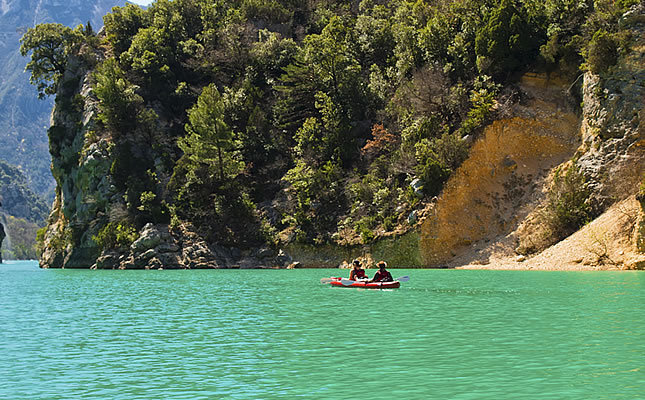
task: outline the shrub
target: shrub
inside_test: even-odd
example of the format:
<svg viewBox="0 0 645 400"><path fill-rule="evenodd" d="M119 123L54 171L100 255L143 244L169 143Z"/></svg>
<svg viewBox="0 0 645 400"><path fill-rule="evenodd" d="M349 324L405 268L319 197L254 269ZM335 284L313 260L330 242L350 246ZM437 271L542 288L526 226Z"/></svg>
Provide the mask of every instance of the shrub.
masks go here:
<svg viewBox="0 0 645 400"><path fill-rule="evenodd" d="M586 56L586 66L588 70L596 74L601 74L607 71L609 67L615 65L618 59L618 45L613 35L601 29L595 32L588 46Z"/></svg>
<svg viewBox="0 0 645 400"><path fill-rule="evenodd" d="M93 76L95 81L94 88L94 92L98 99L100 112L98 116L100 121L116 135L122 135L126 132L132 130L136 123L136 113L138 108L143 102L143 98L136 93L138 87L130 83L126 78L125 73L120 67L116 59L110 58L99 66Z"/></svg>
<svg viewBox="0 0 645 400"><path fill-rule="evenodd" d="M427 139L423 139L415 145L417 163L416 172L417 176L423 181L424 191L427 195L435 195L439 193L443 187L444 182L448 179L450 175L466 158L468 153L468 149L465 143L455 133L445 133L439 138Z"/></svg>
<svg viewBox="0 0 645 400"><path fill-rule="evenodd" d="M363 243L369 243L373 241L376 237L375 232L374 234L373 229L377 226L377 222L375 217L371 216L364 216L358 221L355 226L355 230L361 237Z"/></svg>
<svg viewBox="0 0 645 400"><path fill-rule="evenodd" d="M547 201L541 215L543 221L549 229L550 233L554 242L562 239L573 233L583 225L591 220L592 216L592 208L589 203L589 200L591 192L587 184L585 176L574 162L563 175L561 168L556 171L553 183L547 195Z"/></svg>
<svg viewBox="0 0 645 400"><path fill-rule="evenodd" d="M110 222L105 226L94 236L92 238L99 248L102 251L110 249L126 249L137 239L139 235L137 231L129 221L122 221L120 222Z"/></svg>
<svg viewBox="0 0 645 400"><path fill-rule="evenodd" d="M482 73L489 73L496 77L502 77L520 69L526 65L535 51L538 40L534 40L534 35L523 9L516 7L512 0L503 0L496 9L491 12L490 17L486 25L481 28L477 34L475 42L478 69Z"/></svg>

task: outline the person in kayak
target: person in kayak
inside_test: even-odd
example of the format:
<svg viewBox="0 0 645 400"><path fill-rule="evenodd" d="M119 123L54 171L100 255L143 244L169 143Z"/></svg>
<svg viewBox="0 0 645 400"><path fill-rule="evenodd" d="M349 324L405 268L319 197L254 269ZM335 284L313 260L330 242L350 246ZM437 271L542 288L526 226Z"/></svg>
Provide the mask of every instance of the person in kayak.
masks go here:
<svg viewBox="0 0 645 400"><path fill-rule="evenodd" d="M365 270L360 268L361 264L359 260L354 260L353 263L353 268L350 273L349 280L367 280L368 278L366 275Z"/></svg>
<svg viewBox="0 0 645 400"><path fill-rule="evenodd" d="M385 261L381 261L376 265L380 268L379 269L375 274L373 278L370 282L392 282L393 278L391 274L386 269L387 265Z"/></svg>

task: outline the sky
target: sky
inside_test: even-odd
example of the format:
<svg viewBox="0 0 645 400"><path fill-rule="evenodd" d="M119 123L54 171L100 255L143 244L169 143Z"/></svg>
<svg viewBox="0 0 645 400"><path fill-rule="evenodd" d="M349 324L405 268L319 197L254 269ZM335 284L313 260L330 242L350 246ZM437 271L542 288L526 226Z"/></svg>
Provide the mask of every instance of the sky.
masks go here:
<svg viewBox="0 0 645 400"><path fill-rule="evenodd" d="M153 0L128 0L131 2L141 5L147 5L151 4Z"/></svg>

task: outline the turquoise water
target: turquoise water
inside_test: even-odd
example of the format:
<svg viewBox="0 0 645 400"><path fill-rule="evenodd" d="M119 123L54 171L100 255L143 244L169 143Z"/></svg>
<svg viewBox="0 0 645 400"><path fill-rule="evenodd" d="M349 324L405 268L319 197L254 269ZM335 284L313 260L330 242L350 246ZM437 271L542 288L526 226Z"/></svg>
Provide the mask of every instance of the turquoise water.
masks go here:
<svg viewBox="0 0 645 400"><path fill-rule="evenodd" d="M0 363L2 371L1 399L425 399L645 399L644 273L634 272L529 272L440 270L392 270L394 276L410 275L411 279L398 290L380 291L321 286L319 279L340 272L336 270L93 271L87 270L39 270L34 262L0 264Z"/></svg>

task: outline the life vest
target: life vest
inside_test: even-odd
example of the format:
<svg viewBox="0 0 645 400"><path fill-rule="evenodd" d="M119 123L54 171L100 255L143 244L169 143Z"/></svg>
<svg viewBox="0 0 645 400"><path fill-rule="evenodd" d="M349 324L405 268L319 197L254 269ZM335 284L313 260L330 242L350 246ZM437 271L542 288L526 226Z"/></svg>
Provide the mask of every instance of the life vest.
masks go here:
<svg viewBox="0 0 645 400"><path fill-rule="evenodd" d="M375 275L372 281L379 282L386 282L393 281L393 279L391 275L388 271L383 272L382 274L380 270L375 273Z"/></svg>
<svg viewBox="0 0 645 400"><path fill-rule="evenodd" d="M357 269L359 270L353 269L352 269L350 273L350 280L356 280L362 278L367 278L367 277L364 270L362 269Z"/></svg>

